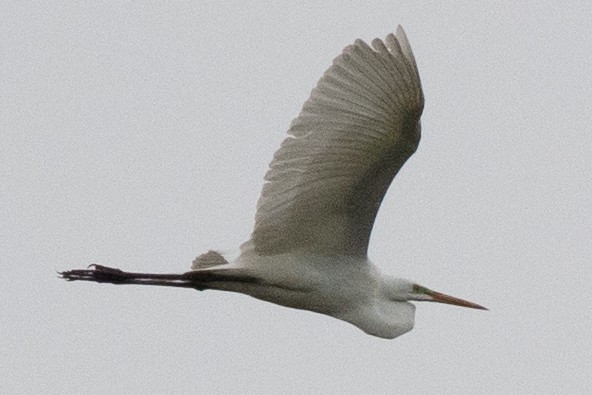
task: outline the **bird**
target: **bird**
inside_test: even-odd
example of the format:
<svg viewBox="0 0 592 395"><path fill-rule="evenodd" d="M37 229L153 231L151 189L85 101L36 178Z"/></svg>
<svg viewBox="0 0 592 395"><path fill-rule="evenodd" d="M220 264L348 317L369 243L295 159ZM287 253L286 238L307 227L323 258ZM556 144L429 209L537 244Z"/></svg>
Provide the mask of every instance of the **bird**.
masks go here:
<svg viewBox="0 0 592 395"><path fill-rule="evenodd" d="M485 310L481 305L435 291L409 280L383 274L368 257L368 244L375 219L384 196L396 174L417 149L421 135L421 117L424 106L424 97L416 62L404 30L400 25L395 32L388 34L384 40L374 39L370 45L358 38L334 59L289 127L288 134L271 161L257 206L254 229L249 240L241 244L238 256L232 259L218 251L210 250L196 257L189 271L180 274L136 273L97 264L58 273L64 280L119 284L148 285L237 292L278 305L320 313L352 324L368 334L381 338L393 339L412 330L415 322L415 305L410 301L427 301Z"/></svg>

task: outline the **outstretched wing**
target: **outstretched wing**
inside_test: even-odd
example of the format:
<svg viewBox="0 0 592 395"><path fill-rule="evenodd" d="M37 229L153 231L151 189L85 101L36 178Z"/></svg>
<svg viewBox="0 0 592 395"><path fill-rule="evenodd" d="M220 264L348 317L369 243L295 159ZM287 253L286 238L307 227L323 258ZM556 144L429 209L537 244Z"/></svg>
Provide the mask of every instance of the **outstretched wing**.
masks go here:
<svg viewBox="0 0 592 395"><path fill-rule="evenodd" d="M392 180L404 163L415 151L420 139L420 119L424 101L417 66L403 29L399 26L395 35L389 34L384 41L375 38L371 47L361 40L345 48L320 80L297 118L292 122L287 137L275 154L265 178L266 182L257 206L256 223L250 240L242 246L243 251L253 249L258 255L274 255L296 250L324 255L345 255L362 256L366 254L370 235L379 206Z"/></svg>

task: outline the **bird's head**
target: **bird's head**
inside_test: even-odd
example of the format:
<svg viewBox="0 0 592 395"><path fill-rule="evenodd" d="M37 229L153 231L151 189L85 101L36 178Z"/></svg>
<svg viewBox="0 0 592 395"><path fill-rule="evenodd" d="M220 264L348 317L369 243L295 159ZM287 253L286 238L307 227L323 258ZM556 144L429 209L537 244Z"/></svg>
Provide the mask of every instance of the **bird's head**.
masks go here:
<svg viewBox="0 0 592 395"><path fill-rule="evenodd" d="M428 301L448 304L477 309L488 310L484 307L475 303L434 291L428 288L404 279L397 278L392 281L390 289L390 296L392 300L407 301Z"/></svg>

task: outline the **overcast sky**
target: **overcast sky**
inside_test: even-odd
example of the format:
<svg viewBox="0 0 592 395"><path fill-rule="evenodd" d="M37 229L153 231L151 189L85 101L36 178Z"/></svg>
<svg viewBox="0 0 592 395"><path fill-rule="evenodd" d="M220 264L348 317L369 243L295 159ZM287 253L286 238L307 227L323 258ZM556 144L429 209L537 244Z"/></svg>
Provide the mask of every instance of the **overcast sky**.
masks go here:
<svg viewBox="0 0 592 395"><path fill-rule="evenodd" d="M592 388L592 203L592 6L587 1L537 2L401 2L391 1L205 2L3 2L0 21L0 392L21 394L282 393L583 393ZM237 294L69 282L57 279L56 271L100 263L134 271L184 272L195 256L211 248L234 250L249 236L263 176L290 123L332 59L357 38L368 40L393 32L399 23L405 28L417 60L426 99L421 146L394 181L381 207L371 241L369 256L384 271L487 306L489 312L418 302L415 330L393 341L375 338L346 323L322 315L280 307Z"/></svg>

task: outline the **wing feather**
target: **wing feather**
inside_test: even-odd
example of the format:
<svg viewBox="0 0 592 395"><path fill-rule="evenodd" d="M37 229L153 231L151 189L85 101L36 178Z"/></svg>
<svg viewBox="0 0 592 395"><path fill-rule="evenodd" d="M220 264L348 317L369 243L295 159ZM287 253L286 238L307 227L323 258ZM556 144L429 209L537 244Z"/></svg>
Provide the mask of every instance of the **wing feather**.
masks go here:
<svg viewBox="0 0 592 395"><path fill-rule="evenodd" d="M392 180L401 167L416 149L420 138L420 119L424 101L415 60L403 30L399 26L396 35L389 34L384 41L375 38L371 46L358 39L337 57L313 90L299 115L291 124L287 137L275 154L265 178L266 182L258 203L255 228L250 240L242 246L243 251L253 251L260 255L274 255L296 250L325 255L366 255L370 233L380 204Z"/></svg>

